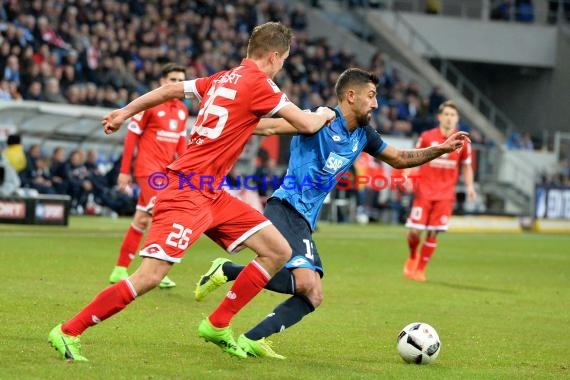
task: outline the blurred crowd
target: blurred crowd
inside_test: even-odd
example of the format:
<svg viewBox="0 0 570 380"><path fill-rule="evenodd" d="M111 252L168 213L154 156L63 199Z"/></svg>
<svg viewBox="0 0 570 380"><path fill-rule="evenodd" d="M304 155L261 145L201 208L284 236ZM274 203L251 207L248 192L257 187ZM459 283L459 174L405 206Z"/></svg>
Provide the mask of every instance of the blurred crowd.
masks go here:
<svg viewBox="0 0 570 380"><path fill-rule="evenodd" d="M347 49L334 49L325 38L311 39L306 31L309 21L303 5L265 0L237 0L230 2L207 0L184 1L170 0L141 1L85 0L32 0L28 1L1 1L0 9L0 100L29 100L117 108L158 85L162 64L174 61L187 67L187 78L201 77L238 64L245 55L248 38L254 26L270 20L282 21L293 29L295 36L289 57L276 81L293 102L306 109L321 105L335 105L334 84L339 74L348 67L359 66L374 72L380 79L378 98L379 109L373 114L371 124L383 134L410 137L434 126L436 109L446 98L437 86L426 93L417 83L407 80L383 52L376 52L369 62L357 62L355 53ZM110 169L114 163L107 163L103 171L97 152L69 151L59 148L51 152L42 152L39 146L26 146L26 167L18 173L23 186L44 193L70 194L73 208L79 213L87 210L93 202L121 213L129 208L132 200L114 192L116 172ZM485 141L478 131L462 124L462 129L470 130L472 142L480 143ZM192 115L197 111L197 105L188 103Z"/></svg>
<svg viewBox="0 0 570 380"><path fill-rule="evenodd" d="M324 104L335 105L334 84L338 75L348 67L358 66L353 52L344 49L336 50L323 39L310 39L306 32L308 19L302 6L264 0L237 0L230 3L207 0L182 2L173 0L142 1L84 0L36 0L32 1L3 1L0 10L0 71L3 75L0 85L0 100L19 99L117 108L158 85L161 66L167 62L176 62L188 67L188 78L205 76L238 64L245 55L249 34L255 25L272 20L279 20L291 26L295 36L289 59L276 81L292 100L305 109ZM379 52L367 63L359 63L380 76L379 110L375 113L373 123L382 133L410 136L432 126L434 111L444 98L437 87L431 94L421 94L418 84L404 80L398 70L392 67L386 55ZM476 132L475 140L481 138Z"/></svg>
<svg viewBox="0 0 570 380"><path fill-rule="evenodd" d="M50 195L68 195L71 199L71 212L75 214L100 214L105 212L121 215L128 215L134 212L136 200L135 195L118 192L115 186L119 171L118 162L114 165L109 165L106 161L99 158L95 150L84 151L80 149L67 151L62 147L55 147L50 155L46 155L38 144L32 144L25 150L19 135L9 135L6 143L6 147L0 156L10 165L3 165L4 175L0 195L7 196L15 192L20 188L24 190L23 195L34 193Z"/></svg>
<svg viewBox="0 0 570 380"><path fill-rule="evenodd" d="M497 21L513 21L522 23L545 22L551 24L555 24L559 22L570 22L570 0L545 0L544 8L545 15L538 17L534 0L488 0L488 5L489 11L488 15L489 19ZM418 1L370 0L336 0L340 3L350 8L361 7L367 7L379 9L387 9L401 11L423 12L432 15L446 14L444 10L444 3L451 9L461 8L460 13L466 13L465 10L469 9L471 13L481 13L485 6L483 0L476 2L462 2L455 0L428 0ZM315 7L321 7L320 0L311 0L311 5ZM538 4L543 5L542 0Z"/></svg>

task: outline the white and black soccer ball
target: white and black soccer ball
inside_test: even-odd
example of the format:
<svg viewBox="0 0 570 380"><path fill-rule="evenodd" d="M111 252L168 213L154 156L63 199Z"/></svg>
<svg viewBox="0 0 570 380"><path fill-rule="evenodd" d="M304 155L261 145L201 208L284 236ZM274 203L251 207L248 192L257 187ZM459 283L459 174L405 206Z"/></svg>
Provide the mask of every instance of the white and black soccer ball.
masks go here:
<svg viewBox="0 0 570 380"><path fill-rule="evenodd" d="M432 362L436 359L440 352L441 344L439 337L435 329L428 324L420 322L415 322L409 324L402 329L397 338L397 348L399 353L403 360L409 363L422 364L428 364Z"/></svg>

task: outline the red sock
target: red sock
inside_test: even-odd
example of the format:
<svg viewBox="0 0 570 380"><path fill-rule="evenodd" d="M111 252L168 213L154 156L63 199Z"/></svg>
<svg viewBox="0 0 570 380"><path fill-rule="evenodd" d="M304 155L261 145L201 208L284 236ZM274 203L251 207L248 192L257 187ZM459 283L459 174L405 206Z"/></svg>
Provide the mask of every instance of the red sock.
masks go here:
<svg viewBox="0 0 570 380"><path fill-rule="evenodd" d="M423 245L421 249L420 258L418 265L416 270L420 272L424 270L426 266L434 252L437 246L436 242L437 238L428 236L425 240Z"/></svg>
<svg viewBox="0 0 570 380"><path fill-rule="evenodd" d="M208 318L211 324L215 327L221 328L229 326L232 317L236 314L253 298L263 289L270 279L269 275L257 262L252 261L241 271L227 295L214 312Z"/></svg>
<svg viewBox="0 0 570 380"><path fill-rule="evenodd" d="M88 328L114 315L123 309L136 298L136 292L128 280L123 280L110 286L98 294L93 301L84 308L76 315L62 325L62 330L66 335L76 336L80 335Z"/></svg>
<svg viewBox="0 0 570 380"><path fill-rule="evenodd" d="M128 268L135 256L138 248L143 236L144 231L134 226L132 223L124 237L119 256L117 262L117 266L120 266Z"/></svg>
<svg viewBox="0 0 570 380"><path fill-rule="evenodd" d="M409 249L409 258L412 260L416 259L417 252L417 248L419 244L420 238L419 240L419 235L414 233L408 233L407 238Z"/></svg>

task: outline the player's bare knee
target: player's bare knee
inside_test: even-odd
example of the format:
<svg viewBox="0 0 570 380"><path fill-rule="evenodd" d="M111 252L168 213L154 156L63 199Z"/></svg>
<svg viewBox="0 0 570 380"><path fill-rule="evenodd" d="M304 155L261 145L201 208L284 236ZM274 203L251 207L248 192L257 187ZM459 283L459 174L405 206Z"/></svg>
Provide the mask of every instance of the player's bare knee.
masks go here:
<svg viewBox="0 0 570 380"><path fill-rule="evenodd" d="M411 235L418 237L420 236L421 231L416 229L409 229L408 233Z"/></svg>
<svg viewBox="0 0 570 380"><path fill-rule="evenodd" d="M145 231L149 226L151 222L152 218L149 214L141 212L137 212L133 221L133 224L139 229L143 231Z"/></svg>
<svg viewBox="0 0 570 380"><path fill-rule="evenodd" d="M305 270L297 270L295 274L295 294L302 294L308 297L313 293L315 288L316 284L315 278L309 272Z"/></svg>
<svg viewBox="0 0 570 380"><path fill-rule="evenodd" d="M427 236L431 238L435 238L438 234L438 231L428 231L427 234Z"/></svg>
<svg viewBox="0 0 570 380"><path fill-rule="evenodd" d="M313 287L313 288L310 293L305 296L308 298L315 309L319 307L322 304L323 300L323 295L322 290L317 287Z"/></svg>
<svg viewBox="0 0 570 380"><path fill-rule="evenodd" d="M163 276L161 276L155 273L145 273L135 272L129 279L132 284L137 292L138 296L140 296L151 290L155 288L159 285L162 280Z"/></svg>

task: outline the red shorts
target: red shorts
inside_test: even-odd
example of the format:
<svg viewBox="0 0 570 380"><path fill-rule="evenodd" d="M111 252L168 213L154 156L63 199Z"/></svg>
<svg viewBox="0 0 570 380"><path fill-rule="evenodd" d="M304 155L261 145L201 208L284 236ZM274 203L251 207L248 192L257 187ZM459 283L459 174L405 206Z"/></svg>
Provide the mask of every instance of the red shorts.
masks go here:
<svg viewBox="0 0 570 380"><path fill-rule="evenodd" d="M136 210L137 210L151 214L159 191L149 185L149 177L136 177L135 180L140 189L140 193L137 200Z"/></svg>
<svg viewBox="0 0 570 380"><path fill-rule="evenodd" d="M215 242L230 253L236 253L241 249L244 241L258 231L272 223L260 213L245 203L223 190L211 191L191 190L187 188L180 190L175 186L171 186L160 192L154 207L152 223L141 252L140 256L154 258L175 263L180 262L187 249L204 233ZM169 173L170 183L177 183L177 174Z"/></svg>
<svg viewBox="0 0 570 380"><path fill-rule="evenodd" d="M406 227L421 230L447 231L449 220L452 214L454 202L453 200L428 200L416 198L413 203L411 211L406 223Z"/></svg>

